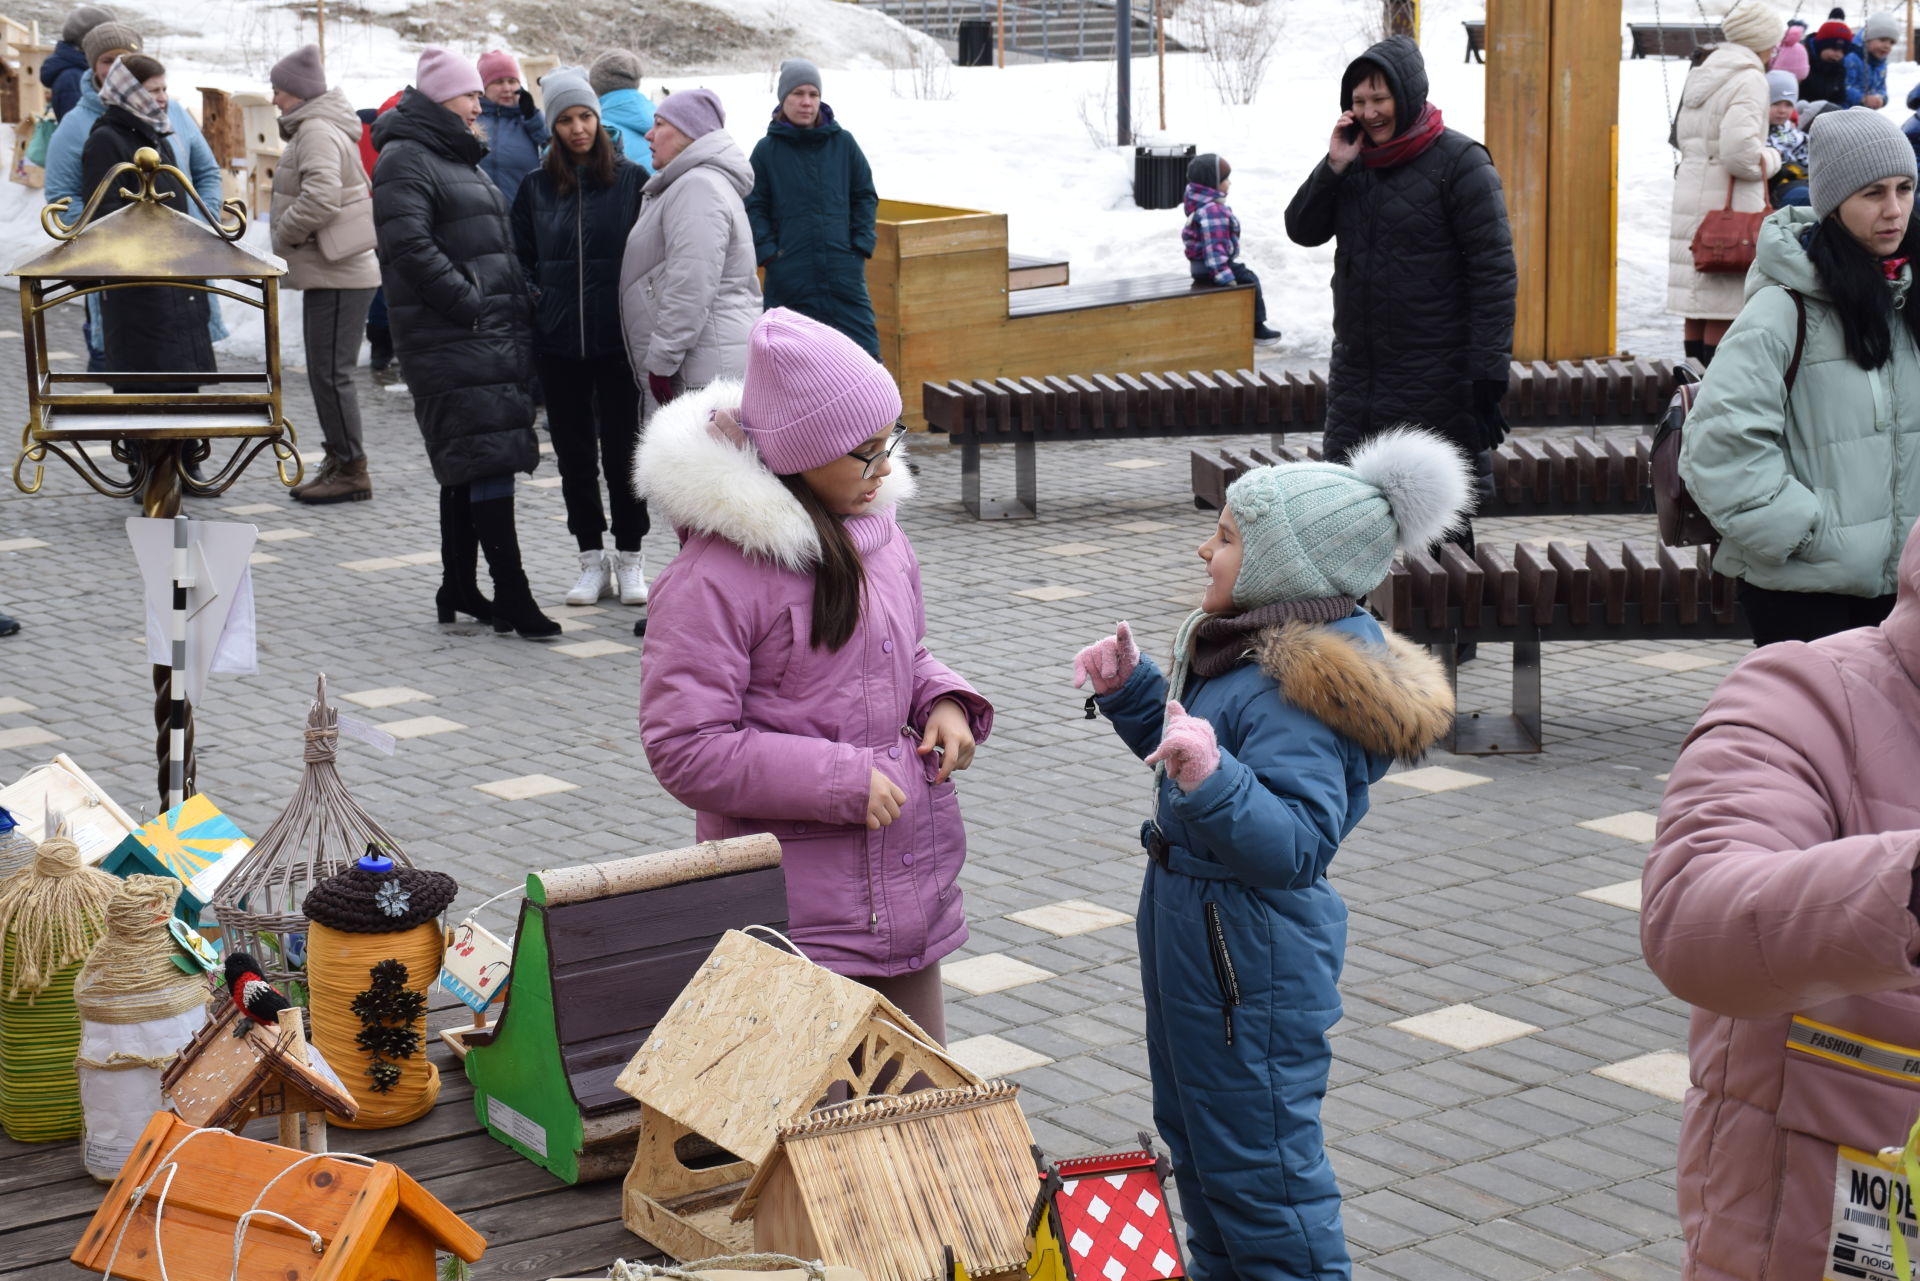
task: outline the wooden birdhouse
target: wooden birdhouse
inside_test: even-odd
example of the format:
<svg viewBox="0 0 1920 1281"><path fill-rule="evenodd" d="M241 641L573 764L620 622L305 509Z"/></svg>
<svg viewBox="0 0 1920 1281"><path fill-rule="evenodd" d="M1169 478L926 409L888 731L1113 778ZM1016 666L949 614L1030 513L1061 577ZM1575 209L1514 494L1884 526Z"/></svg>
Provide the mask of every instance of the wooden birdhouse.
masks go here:
<svg viewBox="0 0 1920 1281"><path fill-rule="evenodd" d="M1025 1271L1032 1281L1171 1281L1185 1276L1176 1233L1166 1201L1164 1183L1168 1170L1167 1158L1155 1154L1151 1141L1143 1132L1141 1150L1067 1160L1051 1166L1042 1162L1041 1188L1027 1223L1032 1252Z"/></svg>
<svg viewBox="0 0 1920 1281"><path fill-rule="evenodd" d="M922 1281L933 1273L947 1245L973 1278L1025 1278L1025 1226L1035 1183L1031 1133L1017 1100L1017 1085L996 1083L861 1100L823 1109L804 1121L778 1130L779 1146L759 1169L734 1212L735 1219L753 1217L755 1251L833 1260L858 1269L870 1281Z"/></svg>
<svg viewBox="0 0 1920 1281"><path fill-rule="evenodd" d="M281 1145L313 1152L326 1152L326 1116L350 1121L359 1111L355 1099L317 1052L306 1045L297 1008L283 1011L278 1036L250 1020L231 1000L221 1000L197 1034L162 1077L161 1085L180 1117L193 1127L219 1127L237 1132L258 1116L279 1119ZM303 1140L300 1131L303 1120L307 1131Z"/></svg>
<svg viewBox="0 0 1920 1281"><path fill-rule="evenodd" d="M486 1240L393 1164L304 1157L283 1147L220 1132L194 1133L194 1125L170 1113L156 1112L70 1257L78 1266L134 1281L235 1275L279 1281L436 1281L436 1253L447 1252L471 1263L482 1257Z"/></svg>
<svg viewBox="0 0 1920 1281"><path fill-rule="evenodd" d="M692 1259L732 1252L751 1244L753 1229L731 1213L753 1176L775 1152L781 1128L802 1121L838 1087L850 1098L902 1092L912 1083L942 1088L983 1084L976 1075L947 1058L905 1014L870 988L738 931L728 931L614 1083L643 1105L639 1144L624 1186L624 1221L630 1230L677 1258Z"/></svg>

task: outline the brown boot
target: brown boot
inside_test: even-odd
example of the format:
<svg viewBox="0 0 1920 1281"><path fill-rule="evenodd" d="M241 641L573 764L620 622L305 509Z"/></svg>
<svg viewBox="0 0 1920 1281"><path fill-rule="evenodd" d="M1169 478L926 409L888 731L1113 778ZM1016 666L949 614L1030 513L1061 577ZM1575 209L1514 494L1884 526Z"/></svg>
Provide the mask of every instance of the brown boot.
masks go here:
<svg viewBox="0 0 1920 1281"><path fill-rule="evenodd" d="M325 453L317 466L306 477L302 482L289 489L289 496L294 499L303 501L307 492L328 481L339 465L335 457L330 453Z"/></svg>
<svg viewBox="0 0 1920 1281"><path fill-rule="evenodd" d="M337 465L332 473L297 495L299 501L312 505L320 505L351 501L363 501L372 498L372 488L368 473L365 456L351 462Z"/></svg>

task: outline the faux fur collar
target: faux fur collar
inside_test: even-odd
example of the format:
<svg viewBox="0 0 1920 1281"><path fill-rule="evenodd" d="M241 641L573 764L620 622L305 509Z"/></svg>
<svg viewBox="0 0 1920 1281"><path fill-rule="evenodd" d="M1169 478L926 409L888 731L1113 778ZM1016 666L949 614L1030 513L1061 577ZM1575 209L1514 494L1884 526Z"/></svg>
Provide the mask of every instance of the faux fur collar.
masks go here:
<svg viewBox="0 0 1920 1281"><path fill-rule="evenodd" d="M1385 648L1376 647L1344 631L1308 623L1290 622L1263 630L1253 643L1252 654L1263 670L1276 679L1286 700L1372 752L1402 760L1415 760L1442 739L1452 726L1455 703L1441 664L1426 651L1390 631L1384 634Z"/></svg>
<svg viewBox="0 0 1920 1281"><path fill-rule="evenodd" d="M818 542L811 521L799 502L762 462L750 444L737 444L712 428L710 420L715 410L736 408L742 402L742 383L720 380L683 396L657 411L647 425L633 465L635 491L680 530L722 537L748 554L796 571L808 569L818 560ZM883 519L891 523L896 505L916 492L903 444L892 456L893 470L883 481L871 512L855 520Z"/></svg>

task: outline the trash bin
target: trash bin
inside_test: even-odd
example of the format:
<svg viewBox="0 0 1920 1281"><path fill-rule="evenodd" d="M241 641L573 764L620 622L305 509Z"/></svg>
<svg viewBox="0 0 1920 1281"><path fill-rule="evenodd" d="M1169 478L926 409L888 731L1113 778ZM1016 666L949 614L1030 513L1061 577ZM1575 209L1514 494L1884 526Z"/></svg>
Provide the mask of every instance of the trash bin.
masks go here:
<svg viewBox="0 0 1920 1281"><path fill-rule="evenodd" d="M1188 164L1197 151L1193 145L1135 146L1134 200L1138 207L1150 209L1161 209L1177 207L1182 204Z"/></svg>
<svg viewBox="0 0 1920 1281"><path fill-rule="evenodd" d="M991 66L994 61L993 23L986 18L962 19L958 24L957 47L957 64L961 66Z"/></svg>

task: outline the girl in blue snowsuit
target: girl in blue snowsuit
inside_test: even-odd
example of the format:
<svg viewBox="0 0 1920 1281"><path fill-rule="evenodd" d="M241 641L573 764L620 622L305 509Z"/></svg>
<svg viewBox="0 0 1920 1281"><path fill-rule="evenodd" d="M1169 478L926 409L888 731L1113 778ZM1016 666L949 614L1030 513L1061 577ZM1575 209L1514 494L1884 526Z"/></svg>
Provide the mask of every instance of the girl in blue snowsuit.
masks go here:
<svg viewBox="0 0 1920 1281"><path fill-rule="evenodd" d="M1187 1225L1190 1275L1198 1281L1327 1281L1351 1276L1336 1182L1325 1153L1319 1117L1331 1056L1327 1033L1342 1014L1337 986L1345 949L1347 909L1326 876L1340 842L1367 812L1369 788L1395 760L1419 757L1451 727L1453 703L1441 666L1423 651L1383 631L1355 601L1384 580L1396 549L1426 549L1463 517L1470 482L1462 456L1428 433L1394 430L1353 451L1348 464L1300 463L1254 470L1230 487L1217 531L1200 550L1210 581L1201 609L1181 626L1169 675L1138 654L1126 625L1076 658L1076 685L1091 677L1096 704L1134 753L1155 766L1155 816L1141 832L1149 857L1137 921L1156 1124L1171 1152Z"/></svg>

